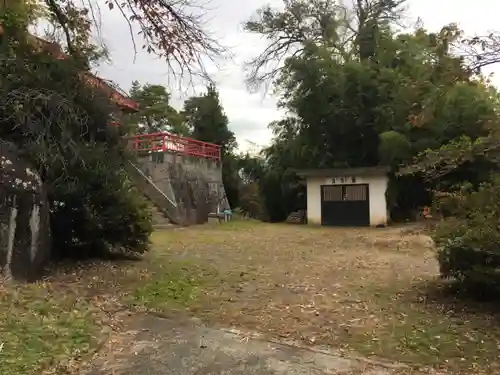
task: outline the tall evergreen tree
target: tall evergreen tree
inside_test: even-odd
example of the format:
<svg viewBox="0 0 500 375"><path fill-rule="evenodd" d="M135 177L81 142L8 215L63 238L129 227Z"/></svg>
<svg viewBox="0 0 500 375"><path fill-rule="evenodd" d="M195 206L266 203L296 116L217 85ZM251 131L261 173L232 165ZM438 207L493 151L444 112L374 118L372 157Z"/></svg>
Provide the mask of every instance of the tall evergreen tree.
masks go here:
<svg viewBox="0 0 500 375"><path fill-rule="evenodd" d="M212 84L207 86L207 91L202 95L189 98L184 104L184 108L182 113L191 132L192 137L199 140L214 143L221 146L224 154L232 153L237 146L235 135L228 127L228 119L224 112L222 105L219 98L219 94L214 84Z"/></svg>
<svg viewBox="0 0 500 375"><path fill-rule="evenodd" d="M203 95L189 98L184 104L184 109L182 113L193 137L195 139L220 145L222 150L222 166L223 180L228 200L233 208L238 205L238 192L240 179L237 170L237 161L233 153L237 146L235 135L228 127L229 120L225 114L215 85L211 85L207 86L207 91Z"/></svg>
<svg viewBox="0 0 500 375"><path fill-rule="evenodd" d="M189 130L184 122L183 116L174 108L170 104L170 95L165 87L161 85L151 84L140 85L138 81L133 81L130 93L130 97L139 104L139 111L131 115L131 119L132 124L138 127L140 132L144 131L148 133L166 131L184 136L189 136Z"/></svg>

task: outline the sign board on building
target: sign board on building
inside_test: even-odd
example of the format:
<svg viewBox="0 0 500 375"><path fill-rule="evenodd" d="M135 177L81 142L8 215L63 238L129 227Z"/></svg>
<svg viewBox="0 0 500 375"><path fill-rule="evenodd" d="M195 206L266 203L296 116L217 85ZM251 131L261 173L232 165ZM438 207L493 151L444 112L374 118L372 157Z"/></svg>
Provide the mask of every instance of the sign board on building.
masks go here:
<svg viewBox="0 0 500 375"><path fill-rule="evenodd" d="M332 184L343 184L356 183L356 177L354 176L338 176L340 177L335 177L331 179Z"/></svg>

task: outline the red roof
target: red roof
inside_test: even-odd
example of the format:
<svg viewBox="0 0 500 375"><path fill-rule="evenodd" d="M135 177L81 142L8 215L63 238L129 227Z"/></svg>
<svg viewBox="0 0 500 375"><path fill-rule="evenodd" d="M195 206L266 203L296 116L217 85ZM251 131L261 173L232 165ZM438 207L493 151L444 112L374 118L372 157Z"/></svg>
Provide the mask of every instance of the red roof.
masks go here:
<svg viewBox="0 0 500 375"><path fill-rule="evenodd" d="M87 71L83 73L86 81L94 86L99 88L106 92L112 101L123 109L127 109L135 111L138 111L138 104L126 95L119 92L111 85L103 79ZM67 58L67 55L63 53L60 47L57 43L50 42L36 36L33 37L36 38L37 42L44 46L48 51L48 52L53 54L57 59L63 59Z"/></svg>
<svg viewBox="0 0 500 375"><path fill-rule="evenodd" d="M138 111L138 104L127 96L126 94L121 93L110 84L101 78L100 78L88 71L82 73L86 81L94 86L99 88L106 92L111 100L113 102L118 105L121 109L126 110ZM34 44L37 44L46 51L54 56L58 59L64 59L68 57L57 43L51 42L37 36L31 34ZM3 28L0 24L0 36L3 32Z"/></svg>

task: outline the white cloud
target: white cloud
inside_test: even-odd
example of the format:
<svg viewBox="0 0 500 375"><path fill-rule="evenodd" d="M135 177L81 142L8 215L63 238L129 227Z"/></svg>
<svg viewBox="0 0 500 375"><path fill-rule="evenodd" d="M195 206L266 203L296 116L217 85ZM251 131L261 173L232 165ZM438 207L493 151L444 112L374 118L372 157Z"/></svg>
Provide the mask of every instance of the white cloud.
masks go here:
<svg viewBox="0 0 500 375"><path fill-rule="evenodd" d="M260 52L265 47L265 43L257 37L243 32L242 23L249 18L256 9L265 4L281 5L281 0L213 0L208 28L220 39L220 43L231 47L234 57L229 61L221 61L218 69L212 66L214 77L220 91L220 97L230 121L230 127L236 133L239 143L244 145L246 139L259 144L268 144L271 135L267 128L268 123L283 116L276 108L276 98L260 94L249 94L244 83L243 63ZM107 12L103 12L103 36L111 53L113 64L100 66L97 72L105 78L112 80L128 91L132 80L168 85L172 90L175 105L181 106L184 99L193 93L192 88L184 87L181 91L169 77L169 70L164 62L139 50L134 63L134 52L128 26L117 12ZM457 22L469 34L483 34L492 29L498 28L497 16L500 12L500 4L489 0L477 0L473 3L447 0L408 0L410 19L416 20L419 16L429 30L436 30L449 22ZM195 85L198 89L202 86L199 82Z"/></svg>

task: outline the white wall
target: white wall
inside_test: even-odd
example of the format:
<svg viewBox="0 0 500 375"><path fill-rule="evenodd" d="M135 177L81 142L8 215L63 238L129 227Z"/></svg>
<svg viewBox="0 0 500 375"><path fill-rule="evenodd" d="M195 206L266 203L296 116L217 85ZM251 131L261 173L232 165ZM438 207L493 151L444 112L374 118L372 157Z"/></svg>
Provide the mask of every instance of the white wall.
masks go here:
<svg viewBox="0 0 500 375"><path fill-rule="evenodd" d="M368 184L369 190L370 226L382 225L386 225L388 220L386 198L385 194L388 186L388 176L384 175L376 176L353 176L357 179L354 183L349 179L345 184ZM342 184L339 177L336 176L332 177L307 177L307 219L309 224L321 224L321 185L338 185ZM335 183L332 182L335 178Z"/></svg>

